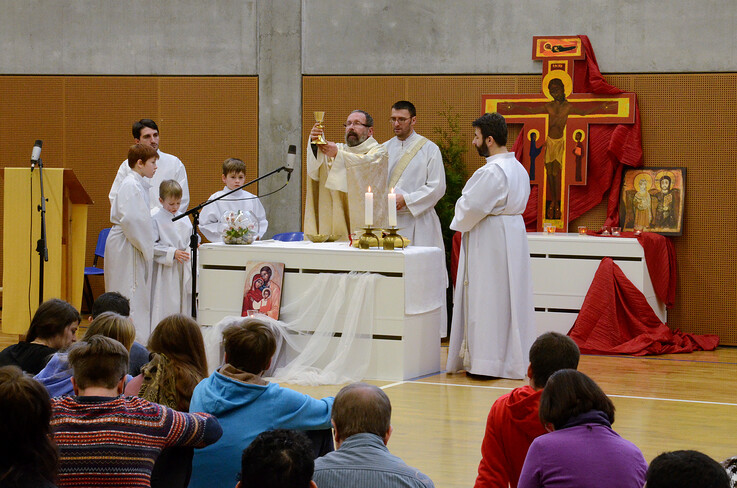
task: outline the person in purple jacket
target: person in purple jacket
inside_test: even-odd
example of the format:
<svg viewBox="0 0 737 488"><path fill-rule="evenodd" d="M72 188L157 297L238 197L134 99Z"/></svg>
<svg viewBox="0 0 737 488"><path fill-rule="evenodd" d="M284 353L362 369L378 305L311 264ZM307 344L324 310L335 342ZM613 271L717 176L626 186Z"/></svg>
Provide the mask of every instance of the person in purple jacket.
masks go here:
<svg viewBox="0 0 737 488"><path fill-rule="evenodd" d="M540 401L539 416L548 433L537 438L532 442L523 466L518 487L523 488L543 487L598 488L605 486L615 486L619 488L642 488L646 480L647 464L640 450L631 442L619 436L611 427L614 421L614 406L612 402L595 382L583 373L570 369L556 371L548 380Z"/></svg>

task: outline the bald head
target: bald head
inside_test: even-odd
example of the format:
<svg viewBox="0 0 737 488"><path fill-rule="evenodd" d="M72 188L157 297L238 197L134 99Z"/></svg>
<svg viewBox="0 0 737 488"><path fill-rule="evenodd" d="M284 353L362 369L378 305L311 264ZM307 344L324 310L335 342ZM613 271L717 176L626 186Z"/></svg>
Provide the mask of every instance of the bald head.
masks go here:
<svg viewBox="0 0 737 488"><path fill-rule="evenodd" d="M332 418L336 431L336 439L342 441L353 435L361 433L372 433L386 440L391 427L391 403L386 394L378 387L364 383L353 383L342 388L335 398L332 411Z"/></svg>

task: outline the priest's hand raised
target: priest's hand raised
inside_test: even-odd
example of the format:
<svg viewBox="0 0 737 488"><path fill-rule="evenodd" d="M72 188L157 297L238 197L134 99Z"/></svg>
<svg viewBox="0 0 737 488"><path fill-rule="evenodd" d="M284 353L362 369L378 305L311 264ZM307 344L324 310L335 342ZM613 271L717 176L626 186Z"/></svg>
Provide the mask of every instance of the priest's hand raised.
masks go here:
<svg viewBox="0 0 737 488"><path fill-rule="evenodd" d="M319 136L324 134L324 130L320 123L318 121L313 127L311 130L310 135L310 140L311 142L315 142L319 137Z"/></svg>
<svg viewBox="0 0 737 488"><path fill-rule="evenodd" d="M322 145L318 145L319 150L323 152L327 157L333 158L337 155L338 149L336 143L328 141L327 143Z"/></svg>

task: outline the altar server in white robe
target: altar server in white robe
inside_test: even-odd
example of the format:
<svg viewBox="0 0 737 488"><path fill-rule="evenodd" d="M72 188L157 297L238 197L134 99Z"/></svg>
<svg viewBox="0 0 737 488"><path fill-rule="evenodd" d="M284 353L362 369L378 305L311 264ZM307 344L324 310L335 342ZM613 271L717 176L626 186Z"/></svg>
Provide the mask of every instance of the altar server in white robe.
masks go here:
<svg viewBox="0 0 737 488"><path fill-rule="evenodd" d="M457 202L451 229L463 232L456 284L447 370L452 373L462 370L475 375L520 379L525 378L528 362L528 352L535 339L535 330L531 271L527 237L522 214L525 209L530 191L529 177L525 169L506 148L507 130L505 119L498 113L487 113L472 123L475 129L474 145L487 162L471 176Z"/></svg>
<svg viewBox="0 0 737 488"><path fill-rule="evenodd" d="M436 247L445 251L440 221L434 207L443 196L446 189L445 170L440 150L436 144L414 131L416 120L416 108L410 101L398 101L392 106L390 120L395 136L383 144L387 150L389 159L388 171L389 175L388 188L396 193L397 224L400 234L410 240L411 245ZM447 310L444 303L441 309L440 338L447 336ZM444 286L448 286L447 275Z"/></svg>
<svg viewBox="0 0 737 488"><path fill-rule="evenodd" d="M154 267L152 285L151 320L153 330L161 320L173 314L191 315L191 293L192 279L189 246L192 233L192 226L188 216L172 222L172 219L181 213L180 208L182 189L176 180L164 180L160 186L159 197L162 208L155 210L153 215L154 231Z"/></svg>
<svg viewBox="0 0 737 488"><path fill-rule="evenodd" d="M340 235L341 240L347 240L349 234L357 231L366 225L365 196L369 187L373 193L372 222L373 227L384 228L387 224L387 196L388 158L386 149L373 138L373 119L366 111L356 110L349 114L345 124L345 144L330 142L318 145L314 143L320 135L324 135L323 129L316 124L312 128L306 154L306 166L308 175L304 222L304 232L308 234Z"/></svg>
<svg viewBox="0 0 737 488"><path fill-rule="evenodd" d="M159 201L158 190L161 182L168 179L175 179L182 188L183 193L180 208L182 212L186 211L189 201L188 183L186 169L180 159L173 155L165 153L159 150L160 137L157 124L152 119L141 119L133 124L132 131L135 143L147 144L155 149L158 153L157 170L153 178L145 180L150 184L149 197L149 204L152 211L162 206ZM120 165L109 194L109 198L111 205L124 179L131 171L126 160Z"/></svg>
<svg viewBox="0 0 737 488"><path fill-rule="evenodd" d="M203 208L200 217L200 224L199 228L203 235L211 242L223 242L222 233L225 228L223 216L226 212L232 211L236 213L240 211L245 214L248 210L252 212L258 221L257 239L261 239L268 229L268 223L265 210L258 197L246 191L241 189ZM245 183L246 173L246 165L242 160L235 158L229 158L224 161L222 168L222 180L225 185L224 189L211 195L208 200L212 200L237 189Z"/></svg>
<svg viewBox="0 0 737 488"><path fill-rule="evenodd" d="M136 340L145 344L151 332L150 321L151 285L154 249L154 232L149 203L149 185L145 180L153 177L156 171L157 152L150 145L136 144L130 147L128 161L132 171L122 182L116 195L111 204L110 220L113 225L107 239L105 249L105 269L104 278L106 292L116 291L130 299L130 317L136 328Z"/></svg>

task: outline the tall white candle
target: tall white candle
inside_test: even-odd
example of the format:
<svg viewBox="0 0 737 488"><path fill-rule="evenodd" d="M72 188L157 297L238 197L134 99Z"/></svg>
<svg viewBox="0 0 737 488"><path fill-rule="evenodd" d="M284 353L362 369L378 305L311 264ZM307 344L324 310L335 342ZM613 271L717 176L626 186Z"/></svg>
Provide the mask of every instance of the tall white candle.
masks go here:
<svg viewBox="0 0 737 488"><path fill-rule="evenodd" d="M397 227L397 218L396 199L396 195L394 192L393 187L388 195L388 220L389 226Z"/></svg>
<svg viewBox="0 0 737 488"><path fill-rule="evenodd" d="M365 194L365 226L373 226L373 194L370 187L368 187L368 191Z"/></svg>

